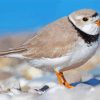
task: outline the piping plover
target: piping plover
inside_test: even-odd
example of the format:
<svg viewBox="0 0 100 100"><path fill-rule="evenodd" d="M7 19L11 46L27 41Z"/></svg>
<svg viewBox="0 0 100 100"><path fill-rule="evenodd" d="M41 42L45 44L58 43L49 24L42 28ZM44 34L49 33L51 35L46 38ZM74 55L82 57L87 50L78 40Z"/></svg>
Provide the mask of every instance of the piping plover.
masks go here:
<svg viewBox="0 0 100 100"><path fill-rule="evenodd" d="M76 68L82 65L90 59L96 51L99 43L100 24L100 19L99 14L95 11L91 9L81 9L83 10L76 11L72 13L68 16L66 16L46 26L39 31L37 33L33 38L27 41L27 42L17 49L13 49L6 51L4 51L0 52L0 56L9 57L14 57L27 60L27 61L35 67L43 69L54 69L58 78L59 83L64 85L69 88L73 87L64 79L63 72L70 69Z"/></svg>

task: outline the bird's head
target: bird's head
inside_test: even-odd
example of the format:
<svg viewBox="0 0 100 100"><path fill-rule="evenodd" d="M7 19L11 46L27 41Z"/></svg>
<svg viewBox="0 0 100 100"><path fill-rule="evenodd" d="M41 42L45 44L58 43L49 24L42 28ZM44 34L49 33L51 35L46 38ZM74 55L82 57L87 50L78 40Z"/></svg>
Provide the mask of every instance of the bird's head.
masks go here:
<svg viewBox="0 0 100 100"><path fill-rule="evenodd" d="M69 15L69 20L78 28L82 31L90 35L95 35L99 33L100 33L100 17L98 13L94 10L88 9L84 9L77 11L72 13L72 14Z"/></svg>

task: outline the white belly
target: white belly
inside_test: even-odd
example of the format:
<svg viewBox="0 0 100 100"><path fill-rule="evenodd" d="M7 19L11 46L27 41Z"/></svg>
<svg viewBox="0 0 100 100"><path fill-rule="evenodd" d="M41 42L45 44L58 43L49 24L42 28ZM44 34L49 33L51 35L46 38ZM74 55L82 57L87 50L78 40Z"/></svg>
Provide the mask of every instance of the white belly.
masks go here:
<svg viewBox="0 0 100 100"><path fill-rule="evenodd" d="M55 67L59 69L60 70L66 67L68 67L68 69L71 69L72 64L73 65L77 65L75 64L83 62L85 63L88 59L92 57L96 50L98 46L98 42L92 43L91 46L87 46L86 42L85 44L84 41L81 41L80 43L79 41L75 48L73 48L73 50L69 53L64 55L64 56L56 58L44 58L43 56L43 58L31 60L30 63L35 67L37 67L41 69L46 69L44 68L49 69L51 69L47 67L55 68L53 67ZM76 66L74 67L78 67L80 66Z"/></svg>

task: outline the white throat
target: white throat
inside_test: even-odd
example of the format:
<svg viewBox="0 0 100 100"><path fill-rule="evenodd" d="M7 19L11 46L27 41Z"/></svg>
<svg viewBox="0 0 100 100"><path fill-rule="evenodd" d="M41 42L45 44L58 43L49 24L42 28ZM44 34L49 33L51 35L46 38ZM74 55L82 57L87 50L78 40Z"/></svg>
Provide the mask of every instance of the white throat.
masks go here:
<svg viewBox="0 0 100 100"><path fill-rule="evenodd" d="M88 24L83 26L81 29L81 30L90 35L95 35L99 33L100 29L97 25L92 23L93 24Z"/></svg>
<svg viewBox="0 0 100 100"><path fill-rule="evenodd" d="M87 26L86 24L82 26L78 26L77 24L71 16L69 16L69 18L75 26L84 32L90 35L95 35L99 33L100 31L99 25L98 27L95 23L87 23ZM97 18L96 17L96 19L97 19Z"/></svg>

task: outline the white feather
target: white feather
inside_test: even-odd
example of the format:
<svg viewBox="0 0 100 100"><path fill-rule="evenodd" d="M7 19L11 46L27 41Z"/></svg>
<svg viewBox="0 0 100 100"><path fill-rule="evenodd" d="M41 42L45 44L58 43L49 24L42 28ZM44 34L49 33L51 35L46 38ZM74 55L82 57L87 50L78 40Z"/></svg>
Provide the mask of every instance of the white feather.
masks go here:
<svg viewBox="0 0 100 100"><path fill-rule="evenodd" d="M74 18L78 19L81 19L85 16L80 15L82 16L77 16Z"/></svg>
<svg viewBox="0 0 100 100"><path fill-rule="evenodd" d="M83 27L80 29L86 33L91 34L89 35L94 35L98 34L98 33L100 29L97 25L92 23L93 24L88 24L83 26Z"/></svg>
<svg viewBox="0 0 100 100"><path fill-rule="evenodd" d="M24 59L25 57L21 54L13 53L15 54L9 54L4 56L4 57L17 58Z"/></svg>
<svg viewBox="0 0 100 100"><path fill-rule="evenodd" d="M76 22L72 17L70 14L69 18L75 26L84 32L91 35L95 35L99 33L97 32L100 32L100 27L96 25L95 21L100 19L100 17L99 16L93 17L92 17L90 21L89 19L89 22L85 24L81 25L83 26L78 26ZM82 16L76 16L76 19L82 19Z"/></svg>
<svg viewBox="0 0 100 100"><path fill-rule="evenodd" d="M83 61L84 60L88 61L86 60L89 59L95 52L98 46L98 42L93 43L91 46L89 46L82 40L83 41L78 41L78 42L77 46L73 49L73 51L69 53L64 55L64 56L56 58L46 58L42 57L44 58L30 60L30 63L35 67L46 67L44 66L48 67L51 66L52 68L56 68L55 67L59 69L59 70L65 67L68 67L74 64L78 64L76 63ZM77 67L79 67L78 65Z"/></svg>

